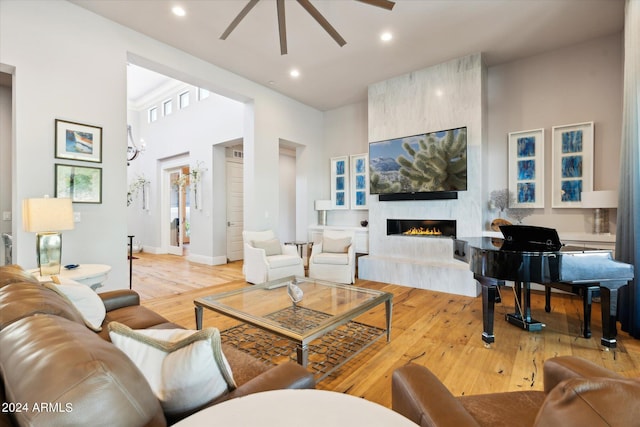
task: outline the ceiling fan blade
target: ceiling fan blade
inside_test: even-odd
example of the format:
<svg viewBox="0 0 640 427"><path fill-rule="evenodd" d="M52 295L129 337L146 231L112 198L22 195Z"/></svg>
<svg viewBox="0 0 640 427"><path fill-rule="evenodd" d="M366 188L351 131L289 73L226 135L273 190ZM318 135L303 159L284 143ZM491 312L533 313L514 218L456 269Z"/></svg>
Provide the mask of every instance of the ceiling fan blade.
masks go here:
<svg viewBox="0 0 640 427"><path fill-rule="evenodd" d="M356 0L363 3L382 8L389 10L392 10L395 5L395 1L385 0Z"/></svg>
<svg viewBox="0 0 640 427"><path fill-rule="evenodd" d="M219 39L225 40L240 22L248 13L258 2L260 0L250 0L249 2L241 11L231 23L224 32Z"/></svg>
<svg viewBox="0 0 640 427"><path fill-rule="evenodd" d="M279 31L280 45L281 55L284 55L288 53L287 50L286 26L285 17L285 0L277 0L277 5L278 25Z"/></svg>
<svg viewBox="0 0 640 427"><path fill-rule="evenodd" d="M300 5L320 24L323 28L341 47L345 45L346 42L335 29L309 1L310 0L297 0Z"/></svg>

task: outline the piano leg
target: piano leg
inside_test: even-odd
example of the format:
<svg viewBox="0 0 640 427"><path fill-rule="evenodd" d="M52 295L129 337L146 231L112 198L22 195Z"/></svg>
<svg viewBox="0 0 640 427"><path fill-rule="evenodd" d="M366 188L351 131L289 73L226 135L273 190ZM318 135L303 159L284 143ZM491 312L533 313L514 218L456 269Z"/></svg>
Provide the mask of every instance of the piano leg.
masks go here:
<svg viewBox="0 0 640 427"><path fill-rule="evenodd" d="M551 287L545 285L545 312L549 313L551 310Z"/></svg>
<svg viewBox="0 0 640 427"><path fill-rule="evenodd" d="M583 334L584 338L591 338L591 311L593 296L594 292L598 292L600 287L593 287L589 286L582 290L584 294L582 295L583 299L584 323L584 332Z"/></svg>
<svg viewBox="0 0 640 427"><path fill-rule="evenodd" d="M494 324L494 318L495 304L497 293L497 289L496 285L492 285L488 286L482 286L483 314L483 330L482 339L487 347L495 341L495 337L493 332Z"/></svg>
<svg viewBox="0 0 640 427"><path fill-rule="evenodd" d="M482 285L482 304L483 328L482 339L486 347L489 347L495 341L494 330L494 320L495 304L498 293L497 290L497 285L494 280L478 275L474 275L474 278Z"/></svg>
<svg viewBox="0 0 640 427"><path fill-rule="evenodd" d="M608 283L606 287L601 285L601 300L602 322L603 335L601 339L601 344L608 348L617 348L617 343L616 339L617 333L617 328L616 324L617 318L617 308L618 290L620 286L616 286L618 283ZM625 281L622 286L628 284Z"/></svg>

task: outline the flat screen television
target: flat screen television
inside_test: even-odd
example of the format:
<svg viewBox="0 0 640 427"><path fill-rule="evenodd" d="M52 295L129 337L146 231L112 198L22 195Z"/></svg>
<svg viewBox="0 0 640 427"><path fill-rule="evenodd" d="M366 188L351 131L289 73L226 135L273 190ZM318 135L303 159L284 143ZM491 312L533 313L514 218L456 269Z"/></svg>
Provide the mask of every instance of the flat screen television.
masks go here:
<svg viewBox="0 0 640 427"><path fill-rule="evenodd" d="M451 129L369 143L370 194L380 194L380 200L457 198L457 192L467 190L467 127ZM397 198L384 198L391 195L397 196Z"/></svg>

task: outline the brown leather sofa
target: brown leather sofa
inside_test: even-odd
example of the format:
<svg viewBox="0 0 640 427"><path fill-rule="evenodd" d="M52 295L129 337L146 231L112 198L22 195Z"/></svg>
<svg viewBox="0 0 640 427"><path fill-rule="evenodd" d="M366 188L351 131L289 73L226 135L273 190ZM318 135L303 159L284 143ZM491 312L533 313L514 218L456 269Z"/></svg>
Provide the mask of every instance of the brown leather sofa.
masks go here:
<svg viewBox="0 0 640 427"><path fill-rule="evenodd" d="M392 408L421 426L489 426L494 427L509 426L590 427L609 426L640 426L640 380L626 378L586 360L571 356L562 356L547 360L544 364L544 391L521 391L454 397L432 372L423 366L409 364L395 370L392 377Z"/></svg>
<svg viewBox="0 0 640 427"><path fill-rule="evenodd" d="M135 329L158 328L181 328L156 313L140 305L138 295L129 289L100 293L107 311L101 332L97 333L86 327L80 314L72 304L56 293L41 285L19 266L6 266L0 269L0 427L19 425L42 426L65 425L92 426L165 426L205 407L233 398L261 391L289 388L314 388L315 384L313 377L307 370L292 362L272 367L232 347L223 345L223 351L232 369L238 388L195 410L168 418L163 412L160 404L142 374L128 358L110 342L106 325L113 320Z"/></svg>

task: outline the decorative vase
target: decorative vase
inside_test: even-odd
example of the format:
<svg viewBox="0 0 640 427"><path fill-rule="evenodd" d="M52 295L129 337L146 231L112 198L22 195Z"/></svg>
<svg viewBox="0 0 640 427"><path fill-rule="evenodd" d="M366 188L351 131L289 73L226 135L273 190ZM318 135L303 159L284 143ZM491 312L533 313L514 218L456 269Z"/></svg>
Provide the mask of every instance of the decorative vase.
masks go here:
<svg viewBox="0 0 640 427"><path fill-rule="evenodd" d="M503 225L513 225L508 220L501 218L495 218L491 223L491 230L494 231L500 231L500 226Z"/></svg>

